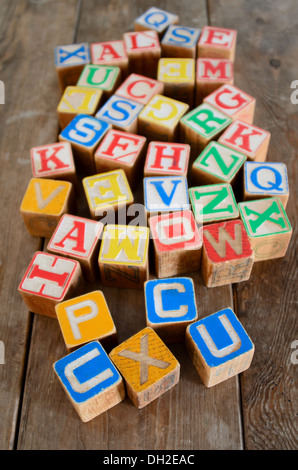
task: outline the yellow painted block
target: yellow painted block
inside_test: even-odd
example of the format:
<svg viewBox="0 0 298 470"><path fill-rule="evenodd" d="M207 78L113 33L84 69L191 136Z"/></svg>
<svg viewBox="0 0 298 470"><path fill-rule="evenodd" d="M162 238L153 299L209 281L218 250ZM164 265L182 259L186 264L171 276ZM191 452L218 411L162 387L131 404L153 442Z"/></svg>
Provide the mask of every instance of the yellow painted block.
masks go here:
<svg viewBox="0 0 298 470"><path fill-rule="evenodd" d="M60 124L63 129L77 114L81 114L94 115L98 109L102 96L103 92L101 89L97 88L78 86L68 86L65 90L58 105L57 110Z"/></svg>
<svg viewBox="0 0 298 470"><path fill-rule="evenodd" d="M163 82L176 83L194 83L195 79L195 63L194 59L180 58L163 58L159 60L158 71L158 80Z"/></svg>

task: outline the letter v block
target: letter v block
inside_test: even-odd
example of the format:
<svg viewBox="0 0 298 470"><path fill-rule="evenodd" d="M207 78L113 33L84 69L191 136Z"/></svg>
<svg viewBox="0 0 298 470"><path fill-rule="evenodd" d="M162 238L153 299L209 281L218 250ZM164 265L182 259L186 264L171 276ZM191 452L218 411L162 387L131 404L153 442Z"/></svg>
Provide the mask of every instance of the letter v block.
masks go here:
<svg viewBox="0 0 298 470"><path fill-rule="evenodd" d="M61 179L65 181L68 181L75 185L77 184L76 172L72 149L68 142L62 142L60 143L55 143L31 148L30 152L32 172L34 178L40 178Z"/></svg>
<svg viewBox="0 0 298 470"><path fill-rule="evenodd" d="M247 333L235 314L230 307L222 310L189 325L186 331L186 349L197 371L206 387L211 387L245 371L250 367L254 353L254 345Z"/></svg>
<svg viewBox="0 0 298 470"><path fill-rule="evenodd" d="M154 400L173 387L178 383L180 375L180 365L174 356L153 329L147 327L125 341L111 351L109 356L123 377L124 379L128 396L137 408L142 408Z"/></svg>
<svg viewBox="0 0 298 470"><path fill-rule="evenodd" d="M150 30L137 32L128 32L123 35L125 47L129 61L129 69L131 73L133 72L147 76L152 78L156 78L158 62L161 56L161 47L158 34L156 31Z"/></svg>
<svg viewBox="0 0 298 470"><path fill-rule="evenodd" d="M150 177L144 178L144 190L145 212L147 217L159 214L160 213L166 213L176 211L186 210L190 208L188 193L187 178L184 176L163 176L161 177Z"/></svg>
<svg viewBox="0 0 298 470"><path fill-rule="evenodd" d="M190 150L190 146L187 144L156 142L154 141L149 144L144 168L144 177L166 175L176 175L187 176Z"/></svg>
<svg viewBox="0 0 298 470"><path fill-rule="evenodd" d="M67 355L53 364L53 369L61 384L68 398L74 407L80 418L84 422L88 422L109 409L118 404L125 398L125 392L124 383L122 378L100 343L96 341L92 341Z"/></svg>
<svg viewBox="0 0 298 470"><path fill-rule="evenodd" d="M70 86L66 87L58 105L57 111L59 122L61 129L65 128L75 116L79 114L94 115L98 109L102 98L102 90L96 88L77 86Z"/></svg>
<svg viewBox="0 0 298 470"><path fill-rule="evenodd" d="M121 83L121 72L120 68L116 66L100 65L95 65L89 64L84 67L82 72L76 85L94 88L98 88L103 91L102 100L104 103L115 91Z"/></svg>
<svg viewBox="0 0 298 470"><path fill-rule="evenodd" d="M212 287L249 280L254 260L252 247L244 226L240 220L236 220L207 225L203 227L203 253L201 270L203 278L207 287Z"/></svg>
<svg viewBox="0 0 298 470"><path fill-rule="evenodd" d="M60 88L62 93L67 86L75 85L83 69L86 64L90 63L91 57L90 58L89 43L80 43L78 44L72 44L57 46L54 51L55 57L55 66Z"/></svg>

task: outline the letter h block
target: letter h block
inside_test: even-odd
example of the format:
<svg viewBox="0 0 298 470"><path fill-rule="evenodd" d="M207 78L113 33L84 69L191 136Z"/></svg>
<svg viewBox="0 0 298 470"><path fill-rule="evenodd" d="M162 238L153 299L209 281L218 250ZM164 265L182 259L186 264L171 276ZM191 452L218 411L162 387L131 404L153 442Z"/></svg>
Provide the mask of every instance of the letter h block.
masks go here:
<svg viewBox="0 0 298 470"><path fill-rule="evenodd" d="M170 143L151 141L148 147L144 169L144 177L155 176L165 176L176 175L187 176L190 150L190 146L188 144Z"/></svg>
<svg viewBox="0 0 298 470"><path fill-rule="evenodd" d="M54 51L55 57L55 66L60 88L62 93L66 87L76 85L78 79L85 65L90 63L91 59L90 55L89 44L87 43L81 43L77 44L72 44L57 46Z"/></svg>

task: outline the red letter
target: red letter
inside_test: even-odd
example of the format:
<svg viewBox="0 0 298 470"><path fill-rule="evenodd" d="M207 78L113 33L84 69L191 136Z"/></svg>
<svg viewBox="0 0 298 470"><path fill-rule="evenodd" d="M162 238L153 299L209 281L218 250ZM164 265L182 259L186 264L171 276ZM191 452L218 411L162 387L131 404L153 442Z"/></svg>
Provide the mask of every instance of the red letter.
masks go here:
<svg viewBox="0 0 298 470"><path fill-rule="evenodd" d="M65 168L69 167L61 161L57 156L57 154L63 147L64 146L54 147L52 154L48 156L47 155L47 151L48 153L49 149L41 149L36 152L40 155L41 168L40 172L49 171L50 169L48 166L48 162L51 161L55 164L55 169Z"/></svg>
<svg viewBox="0 0 298 470"><path fill-rule="evenodd" d="M239 107L243 104L247 102L247 100L239 93L234 94L234 96L230 97L233 99L230 101L236 101L236 104L230 106L222 101L220 100L221 95L228 93L233 93L232 91L227 89L223 89L223 90L216 94L214 99L215 101L220 107L228 109L234 109Z"/></svg>
<svg viewBox="0 0 298 470"><path fill-rule="evenodd" d="M74 251L80 252L82 253L86 253L86 250L84 248L85 226L86 225L82 222L76 221L73 222L74 227L70 230L60 242L54 244L59 247L64 248L65 240L70 239L75 241L76 242L76 246L71 249ZM72 235L75 230L77 230L77 234L76 236Z"/></svg>
<svg viewBox="0 0 298 470"><path fill-rule="evenodd" d="M173 146L170 148L174 151L172 155L168 155L164 153L163 154L164 149L169 148L165 145L156 145L155 148L156 148L156 152L154 164L150 168L162 169L165 167L161 165L162 161L162 158L165 158L172 159L172 166L167 169L172 170L182 170L179 166L179 162L181 153L183 149L181 147L177 147Z"/></svg>
<svg viewBox="0 0 298 470"><path fill-rule="evenodd" d="M262 135L262 133L252 129L250 133L242 134L243 131L248 130L249 130L249 127L247 127L243 124L238 123L238 127L235 131L227 140L225 141L242 148L249 152L251 152L250 145L250 137L254 136L255 135ZM240 145L235 141L240 138L242 143Z"/></svg>

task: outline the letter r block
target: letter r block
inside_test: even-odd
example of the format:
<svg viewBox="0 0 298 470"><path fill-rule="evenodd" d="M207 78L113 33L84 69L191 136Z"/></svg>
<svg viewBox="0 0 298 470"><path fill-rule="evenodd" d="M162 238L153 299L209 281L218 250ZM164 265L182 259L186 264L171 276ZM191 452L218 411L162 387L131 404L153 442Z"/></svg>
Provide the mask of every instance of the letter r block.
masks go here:
<svg viewBox="0 0 298 470"><path fill-rule="evenodd" d="M203 57L210 58L216 58L234 60L235 56L237 35L237 31L232 29L223 28L208 26L204 26L201 33L198 43L197 53L199 58Z"/></svg>
<svg viewBox="0 0 298 470"><path fill-rule="evenodd" d="M72 44L57 46L54 51L55 57L55 66L60 88L62 93L67 86L75 85L85 65L90 63L91 58L90 56L89 43L80 43L78 44Z"/></svg>

